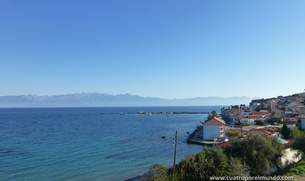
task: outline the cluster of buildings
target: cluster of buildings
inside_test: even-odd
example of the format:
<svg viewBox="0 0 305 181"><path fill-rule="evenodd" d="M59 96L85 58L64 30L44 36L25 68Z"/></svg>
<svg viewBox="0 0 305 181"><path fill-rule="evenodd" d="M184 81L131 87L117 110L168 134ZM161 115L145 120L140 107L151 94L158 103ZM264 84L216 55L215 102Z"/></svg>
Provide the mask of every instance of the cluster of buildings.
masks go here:
<svg viewBox="0 0 305 181"><path fill-rule="evenodd" d="M253 135L259 135L270 138L274 136L281 138L280 130L285 123L290 129L298 127L305 129L305 93L301 93L288 96L284 97L280 96L276 98L253 100L248 107L244 105L237 106L232 106L228 108L222 108L220 116L213 116L209 119L199 125L201 127L202 133L200 133L202 140L220 140L224 141L226 138L226 132L229 131L233 132L240 131L244 137L250 133Z"/></svg>
<svg viewBox="0 0 305 181"><path fill-rule="evenodd" d="M280 125L282 121L286 121L285 125L286 124L294 124L290 127L296 126L297 122L301 123L300 119L305 118L305 93L299 93L301 94L296 94L289 96L284 97L280 96L276 98L265 99L253 100L247 108L245 105L236 106L232 106L228 108L223 108L221 111L222 116L226 123L235 125L236 124L248 125L252 125L256 124L256 120L260 120L265 122L265 125L272 124L276 122ZM293 122L287 122L291 120Z"/></svg>
<svg viewBox="0 0 305 181"><path fill-rule="evenodd" d="M296 151L289 148L292 141L291 139L284 139L281 133L281 129L285 123L290 129L297 127L305 129L305 93L301 93L285 97L280 96L276 98L255 100L251 102L249 106L241 105L237 105L221 109L221 114L214 114L209 116L209 119L204 122L199 124L196 131L194 132L195 136L194 142L206 144L217 144L223 146L232 146L232 141L228 139L228 132L234 133L235 132L239 132L242 139L247 139L248 135L257 135L271 139L275 137L285 146L287 154L281 158L283 164L285 165L299 160L299 157L294 157Z"/></svg>
<svg viewBox="0 0 305 181"><path fill-rule="evenodd" d="M256 127L258 126L252 126L237 128L230 126L226 126L226 125L225 121L217 117L213 117L200 124L199 127L201 126L203 128L198 130L202 130L202 140L209 141L223 141L227 138L226 133L229 132L240 132L243 137L247 136L250 134L254 135L258 135L269 138L275 137L282 138L279 127L271 126L262 126Z"/></svg>

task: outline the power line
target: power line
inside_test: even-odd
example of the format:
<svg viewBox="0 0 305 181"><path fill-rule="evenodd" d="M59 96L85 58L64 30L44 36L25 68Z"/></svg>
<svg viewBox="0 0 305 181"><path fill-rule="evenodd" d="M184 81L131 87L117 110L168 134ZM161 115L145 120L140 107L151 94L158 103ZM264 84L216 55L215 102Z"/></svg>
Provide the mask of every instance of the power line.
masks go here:
<svg viewBox="0 0 305 181"><path fill-rule="evenodd" d="M64 161L53 163L46 164L42 165L38 165L34 166L25 167L17 169L1 170L0 173L7 172L19 171L24 170L37 168L50 166L62 164L74 162L89 159L99 157L106 156L122 152L136 148L147 145L162 141L164 139L160 139L160 140L153 141L151 142L136 146L132 147L117 151L110 153L95 155L77 159ZM171 136L167 138L175 137L174 136L174 135Z"/></svg>

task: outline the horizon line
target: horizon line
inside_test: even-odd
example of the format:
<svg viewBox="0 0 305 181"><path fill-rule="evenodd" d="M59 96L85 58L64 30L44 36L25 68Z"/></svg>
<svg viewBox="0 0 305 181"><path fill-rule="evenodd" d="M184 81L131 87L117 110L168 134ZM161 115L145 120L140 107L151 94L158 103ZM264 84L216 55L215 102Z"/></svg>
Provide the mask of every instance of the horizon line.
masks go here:
<svg viewBox="0 0 305 181"><path fill-rule="evenodd" d="M240 96L231 96L227 97L215 96L198 96L194 97L178 98L163 98L159 97L143 96L129 93L111 94L107 93L93 92L83 92L79 93L66 93L47 95L32 94L28 94L10 95L0 95L0 97L7 97L12 96L10 97L25 96L32 96L47 97L60 96L69 95L86 94L102 94L112 96L129 95L133 96L137 96L145 98L151 98L164 99L171 100L184 99L188 99L205 98L239 98L243 97L253 99L262 99L262 97L254 96L255 97L244 96L246 95Z"/></svg>

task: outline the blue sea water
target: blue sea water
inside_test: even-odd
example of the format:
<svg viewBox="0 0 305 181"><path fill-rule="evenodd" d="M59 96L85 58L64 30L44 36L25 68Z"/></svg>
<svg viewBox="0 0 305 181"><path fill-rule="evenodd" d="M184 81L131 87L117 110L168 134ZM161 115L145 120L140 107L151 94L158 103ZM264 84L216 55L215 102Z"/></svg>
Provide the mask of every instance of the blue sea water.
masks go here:
<svg viewBox="0 0 305 181"><path fill-rule="evenodd" d="M159 115L147 115L135 114L119 115L101 114L114 112L135 113L141 111L187 111L191 112L220 110L222 106L198 106L194 107L112 107L90 108L20 108L0 109L0 180L123 180L147 172L150 166L157 163L167 167L172 167L174 158L173 136L178 130L177 162L191 153L196 153L204 150L202 145L190 145L186 143L188 132L192 132L200 121L206 120L207 114ZM162 135L169 138L162 140Z"/></svg>

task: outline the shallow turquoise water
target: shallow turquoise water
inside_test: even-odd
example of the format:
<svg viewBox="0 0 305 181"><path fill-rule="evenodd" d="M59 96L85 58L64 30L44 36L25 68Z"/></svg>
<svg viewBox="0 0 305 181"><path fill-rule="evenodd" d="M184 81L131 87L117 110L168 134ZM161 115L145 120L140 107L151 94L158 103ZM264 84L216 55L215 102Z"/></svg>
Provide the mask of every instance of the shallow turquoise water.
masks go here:
<svg viewBox="0 0 305 181"><path fill-rule="evenodd" d="M177 161L191 153L196 153L202 150L203 146L186 144L187 135L186 132L192 132L198 123L206 119L208 115L189 114L191 115L154 115L150 116L137 114L119 115L103 115L102 112L127 112L131 113L141 111L205 111L220 110L221 107L136 107L114 108L47 108L17 109L0 109L0 180L122 180L148 171L150 166L156 163L162 164L164 166L172 166L174 149L173 144L174 138L172 137L164 140L160 139L163 135L169 137L174 135L176 130L178 131L178 146ZM36 167L40 165L44 166Z"/></svg>

